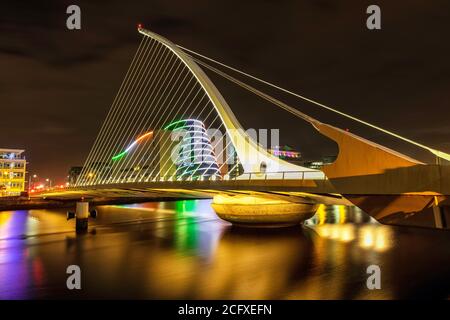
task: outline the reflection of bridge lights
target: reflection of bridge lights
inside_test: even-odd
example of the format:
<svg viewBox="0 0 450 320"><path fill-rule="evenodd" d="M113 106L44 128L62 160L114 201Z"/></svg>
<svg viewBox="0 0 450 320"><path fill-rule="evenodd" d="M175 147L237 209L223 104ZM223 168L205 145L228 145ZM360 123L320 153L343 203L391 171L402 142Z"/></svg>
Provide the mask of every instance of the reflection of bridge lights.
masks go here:
<svg viewBox="0 0 450 320"><path fill-rule="evenodd" d="M329 238L331 233L330 234L330 230L329 226L331 225L321 225L315 229L319 234L320 236L325 238Z"/></svg>
<svg viewBox="0 0 450 320"><path fill-rule="evenodd" d="M339 239L345 242L349 242L355 239L355 233L354 226L350 224L345 224L347 225L344 225Z"/></svg>
<svg viewBox="0 0 450 320"><path fill-rule="evenodd" d="M360 242L360 246L364 248L369 248L373 246L374 244L374 233L371 227L366 227L368 226L361 228Z"/></svg>
<svg viewBox="0 0 450 320"><path fill-rule="evenodd" d="M391 230L389 227L376 225L370 225L364 226L358 229L357 225L346 223L348 224L328 224L318 225L314 228L321 237L342 242L350 242L357 239L359 246L365 249L373 249L376 251L381 252L390 248L391 244Z"/></svg>
<svg viewBox="0 0 450 320"><path fill-rule="evenodd" d="M380 252L384 251L390 248L391 242L391 230L389 227L385 226L371 225L373 226L366 226L361 229L361 233L359 241L360 241L360 246L364 248L372 248Z"/></svg>
<svg viewBox="0 0 450 320"><path fill-rule="evenodd" d="M352 224L325 224L316 227L315 229L321 237L327 238L344 242L349 242L355 240L355 226Z"/></svg>
<svg viewBox="0 0 450 320"><path fill-rule="evenodd" d="M389 249L391 241L391 231L390 227L382 226L378 228L378 230L377 237L375 243L375 249L378 251L383 251Z"/></svg>
<svg viewBox="0 0 450 320"><path fill-rule="evenodd" d="M334 224L332 229L331 227L331 231L330 238L332 239L336 239L340 238L340 235L342 230L340 230L340 227L342 226L335 225ZM338 228L335 227L338 226Z"/></svg>
<svg viewBox="0 0 450 320"><path fill-rule="evenodd" d="M344 205L335 205L330 208L329 206L328 209L328 213L327 210L327 206L323 204L320 204L316 212L315 217L314 219L317 225L323 225L327 223L327 218L330 214L329 210L332 210L331 215L332 219L333 217L335 222L339 224L343 224L346 222L348 213L348 207Z"/></svg>

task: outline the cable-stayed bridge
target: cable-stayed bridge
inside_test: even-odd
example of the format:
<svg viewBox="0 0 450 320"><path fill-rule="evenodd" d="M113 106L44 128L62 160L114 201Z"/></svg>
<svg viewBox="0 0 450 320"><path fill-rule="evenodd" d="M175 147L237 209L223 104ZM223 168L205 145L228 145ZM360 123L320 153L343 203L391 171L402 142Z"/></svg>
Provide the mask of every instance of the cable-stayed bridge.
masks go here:
<svg viewBox="0 0 450 320"><path fill-rule="evenodd" d="M401 223L405 218L414 222L428 210L438 226L445 227L450 193L450 167L442 164L450 160L450 155L412 140L270 83L188 49L178 46L157 34L139 27L142 39L75 185L68 190L45 193L46 197L62 198L131 196L136 197L227 197L225 203L231 199L242 197L251 202L260 199L263 204L272 200L284 203L353 203L382 222ZM338 143L339 153L335 162L318 170L297 165L284 160L269 152L260 139L243 129L227 102L202 68L215 73L310 124L320 133ZM436 164L426 164L346 131L322 122L230 75L224 69L234 72L367 126L432 153L438 159Z"/></svg>

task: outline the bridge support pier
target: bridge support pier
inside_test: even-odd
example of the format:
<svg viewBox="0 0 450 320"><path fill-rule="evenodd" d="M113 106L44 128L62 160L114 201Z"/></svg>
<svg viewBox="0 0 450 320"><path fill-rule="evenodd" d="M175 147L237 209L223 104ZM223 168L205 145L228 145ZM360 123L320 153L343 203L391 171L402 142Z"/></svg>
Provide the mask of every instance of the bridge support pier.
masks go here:
<svg viewBox="0 0 450 320"><path fill-rule="evenodd" d="M445 212L443 207L440 207L438 202L437 197L434 197L433 213L435 222L436 229L437 228L443 229L447 228L447 225L445 217Z"/></svg>
<svg viewBox="0 0 450 320"><path fill-rule="evenodd" d="M97 214L96 210L89 211L89 202L82 201L76 203L76 212L68 212L67 215L67 220L75 218L76 220L76 224L75 228L77 233L83 233L87 232L88 228L88 219L89 217L96 218Z"/></svg>
<svg viewBox="0 0 450 320"><path fill-rule="evenodd" d="M76 207L76 232L86 232L88 228L89 208L89 203L87 202L77 202Z"/></svg>
<svg viewBox="0 0 450 320"><path fill-rule="evenodd" d="M224 194L214 196L212 206L217 215L222 219L232 223L232 224L245 227L284 227L297 225L310 218L314 215L319 205L304 198L304 201L292 202L285 200L261 197L262 196L240 195L231 196Z"/></svg>

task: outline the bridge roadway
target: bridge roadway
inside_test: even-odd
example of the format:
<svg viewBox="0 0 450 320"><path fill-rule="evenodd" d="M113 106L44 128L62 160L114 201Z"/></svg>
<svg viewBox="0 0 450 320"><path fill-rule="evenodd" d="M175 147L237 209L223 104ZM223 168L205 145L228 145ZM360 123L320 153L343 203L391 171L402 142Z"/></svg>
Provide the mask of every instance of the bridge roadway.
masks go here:
<svg viewBox="0 0 450 320"><path fill-rule="evenodd" d="M130 198L153 198L157 199L166 198L210 198L217 194L247 194L256 195L273 198L282 198L286 200L297 201L301 198L312 198L319 202L326 204L351 204L337 193L335 189L328 179L323 178L319 179L269 179L254 177L250 179L243 178L234 180L196 181L168 181L112 184L108 184L96 186L76 187L59 190L57 189L43 192L32 196L34 198L41 198L61 200L67 200L84 198L99 199L132 197Z"/></svg>
<svg viewBox="0 0 450 320"><path fill-rule="evenodd" d="M171 194L179 197L195 195L201 195L210 197L219 192L255 192L267 194L285 194L306 193L329 196L334 198L348 195L385 196L414 195L446 197L450 196L450 166L421 165L419 166L390 169L380 174L372 174L343 177L337 177L329 179L321 172L304 172L268 173L264 174L258 173L246 173L236 178L219 180L128 182L67 188L68 189L46 191L32 196L39 198L43 197L65 199L94 196L142 196L143 194L156 197Z"/></svg>
<svg viewBox="0 0 450 320"><path fill-rule="evenodd" d="M435 209L442 210L438 214L443 216L444 227L450 219L450 166L444 166L427 165L386 170L383 174L371 174L362 176L340 177L329 179L323 175L312 178L302 173L298 173L298 178L293 178L281 173L277 173L279 178L274 178L273 174L245 174L236 179L227 180L183 181L158 181L150 182L110 184L98 185L46 191L41 193L32 195L32 198L45 198L51 200L75 200L83 198L96 202L108 203L109 200L126 199L153 199L157 200L166 199L212 198L215 194L242 195L249 195L284 200L292 202L314 202L329 205L355 205L379 221L400 224L406 219L410 221L416 220L421 212L431 222L433 215L437 214Z"/></svg>

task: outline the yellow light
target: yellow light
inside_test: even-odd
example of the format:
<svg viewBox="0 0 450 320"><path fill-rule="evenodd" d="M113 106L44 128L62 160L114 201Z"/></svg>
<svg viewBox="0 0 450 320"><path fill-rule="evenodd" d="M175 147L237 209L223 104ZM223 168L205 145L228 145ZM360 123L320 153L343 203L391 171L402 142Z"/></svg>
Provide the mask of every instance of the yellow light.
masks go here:
<svg viewBox="0 0 450 320"><path fill-rule="evenodd" d="M360 246L364 248L369 248L373 246L374 244L374 235L373 228L368 226L366 226L361 229Z"/></svg>
<svg viewBox="0 0 450 320"><path fill-rule="evenodd" d="M391 229L385 226L381 226L377 228L376 239L374 249L381 252L386 250L390 248L391 240L390 242L391 234Z"/></svg>
<svg viewBox="0 0 450 320"><path fill-rule="evenodd" d="M242 204L253 205L260 204L258 205L265 204L285 204L290 202L282 200L276 199L271 199L262 197L246 195L239 195L231 196L224 194L218 194L214 196L213 201L214 204Z"/></svg>
<svg viewBox="0 0 450 320"><path fill-rule="evenodd" d="M318 217L318 223L319 225L323 225L325 223L326 219L325 205L321 204L320 204L318 209L316 213L316 214Z"/></svg>
<svg viewBox="0 0 450 320"><path fill-rule="evenodd" d="M325 225L321 225L316 229L320 236L327 238L330 237L330 229L328 224L323 224Z"/></svg>
<svg viewBox="0 0 450 320"><path fill-rule="evenodd" d="M340 236L340 240L344 242L349 242L353 240L354 240L355 237L354 226L350 224L347 224L342 226L342 231Z"/></svg>
<svg viewBox="0 0 450 320"><path fill-rule="evenodd" d="M316 230L321 237L327 238L344 242L349 242L355 239L355 227L351 224L326 224L322 225L316 226Z"/></svg>
<svg viewBox="0 0 450 320"><path fill-rule="evenodd" d="M332 225L330 237L332 239L339 239L340 237L340 226L338 225Z"/></svg>
<svg viewBox="0 0 450 320"><path fill-rule="evenodd" d="M339 219L339 223L341 223L341 224L345 222L346 218L346 207L342 205L340 205L339 207L338 205Z"/></svg>

